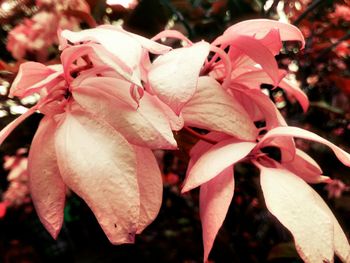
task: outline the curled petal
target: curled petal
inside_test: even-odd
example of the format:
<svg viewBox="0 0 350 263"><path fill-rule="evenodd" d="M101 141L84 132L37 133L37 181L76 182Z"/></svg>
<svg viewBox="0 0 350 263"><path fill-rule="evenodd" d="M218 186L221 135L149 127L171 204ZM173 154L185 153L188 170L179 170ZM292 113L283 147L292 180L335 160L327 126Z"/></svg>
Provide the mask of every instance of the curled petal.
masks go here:
<svg viewBox="0 0 350 263"><path fill-rule="evenodd" d="M236 35L232 36L227 36L227 39L224 39L223 44L228 44L231 46L230 51L231 56L233 56L233 61L237 60L243 54L249 57L258 64L261 65L262 68L267 74L271 79L274 85L278 85L280 80L280 76L278 66L274 56L269 49L265 46L258 40L253 37L241 35Z"/></svg>
<svg viewBox="0 0 350 263"><path fill-rule="evenodd" d="M318 164L308 155L304 152L299 149L296 149L296 154L293 161L284 163L282 165L287 169L300 177L305 181L309 183L317 183L324 182L330 179L326 176L322 176L322 171ZM302 167L302 169L299 168Z"/></svg>
<svg viewBox="0 0 350 263"><path fill-rule="evenodd" d="M210 45L205 42L199 42L190 47L178 48L158 57L153 63L150 69L148 77L152 91L178 115L183 107L193 95L195 93L200 70L210 50Z"/></svg>
<svg viewBox="0 0 350 263"><path fill-rule="evenodd" d="M55 144L59 169L66 185L79 195L90 207L108 238L113 244L130 243L134 242L134 236L137 230L140 206L139 199L139 191L137 179L137 166L135 152L131 145L114 129L106 123L97 121L91 116L84 112L73 110L69 110L65 115L56 133Z"/></svg>
<svg viewBox="0 0 350 263"><path fill-rule="evenodd" d="M302 49L305 45L305 41L303 36L299 29L293 25L286 23L265 19L254 19L250 20L247 20L236 24L228 28L224 33L224 35L228 34L231 35L235 35L239 34L257 37L255 38L260 39L267 35L272 29L279 29L280 37L282 41L300 41L302 44Z"/></svg>
<svg viewBox="0 0 350 263"><path fill-rule="evenodd" d="M36 92L37 92L42 88L48 85L52 85L54 83L58 83L62 78L58 77L63 74L63 70L61 68L57 68L57 71L40 63L34 62L27 62L20 65L18 73L11 87L10 91L10 95L13 96L24 97Z"/></svg>
<svg viewBox="0 0 350 263"><path fill-rule="evenodd" d="M138 65L139 62L134 62L137 64L133 65L131 60L129 64L125 62L119 57L114 55L103 47L104 46L94 43L88 43L83 45L71 46L62 51L61 58L65 73L65 77L68 82L70 82L74 79L71 75L71 71L78 67L73 63L82 57L87 55L90 59L93 64L100 65L108 66L116 72L123 78L141 87L140 76L140 71ZM73 68L72 66L76 66Z"/></svg>
<svg viewBox="0 0 350 263"><path fill-rule="evenodd" d="M258 133L256 128L252 120L236 98L224 90L217 81L210 77L200 77L198 81L197 91L184 107L182 112L186 125L205 129L213 131L223 132L240 139L249 140L255 140Z"/></svg>
<svg viewBox="0 0 350 263"><path fill-rule="evenodd" d="M334 144L319 136L309 131L296 127L292 127L288 126L290 127L278 127L271 130L267 133L265 135L259 143L259 146L264 145L269 141L273 139L273 138L282 137L295 137L309 140L321 143L331 148L331 149L335 154L340 161L347 166L350 166L350 154L349 154Z"/></svg>
<svg viewBox="0 0 350 263"><path fill-rule="evenodd" d="M300 87L294 84L293 84L285 78L284 79L283 78L279 84L279 88L280 86L286 93L291 95L296 98L296 99L300 104L304 112L306 112L308 109L309 105L309 101L307 96L300 88Z"/></svg>
<svg viewBox="0 0 350 263"><path fill-rule="evenodd" d="M260 180L263 193L267 208L293 235L297 251L301 257L306 263L323 262L333 262L334 248L333 244L334 238L333 222L330 216L319 206L315 200L315 193L313 189L299 177L284 169L269 168L258 165L261 171Z"/></svg>
<svg viewBox="0 0 350 263"><path fill-rule="evenodd" d="M213 245L216 236L225 219L228 210L233 197L234 191L234 185L233 168L234 167L230 166L224 170L217 176L206 183L202 184L200 188L200 216L202 225L202 229L204 249L204 262L207 262L208 257Z"/></svg>
<svg viewBox="0 0 350 263"><path fill-rule="evenodd" d="M137 177L140 194L140 212L137 233L141 233L157 216L161 206L163 189L162 178L160 170L157 161L154 156L152 150L142 147L134 146L137 162Z"/></svg>
<svg viewBox="0 0 350 263"><path fill-rule="evenodd" d="M82 42L96 42L100 44L88 43L84 45L92 46L91 47L96 55L104 62L116 70L121 75L128 80L132 81L137 85L141 86L140 79L140 65L142 53L142 47L134 38L122 32L103 28L96 28L92 29L89 29L78 32L73 32L68 30L64 30L61 32L61 36L69 40L70 42L78 44ZM69 51L72 47L64 49Z"/></svg>
<svg viewBox="0 0 350 263"><path fill-rule="evenodd" d="M28 160L29 183L32 200L40 220L53 238L56 238L62 226L63 220L63 213L65 201L65 194L66 188L60 174L57 162L54 140L56 124L52 117L44 117L41 121L32 142L30 149Z"/></svg>
<svg viewBox="0 0 350 263"><path fill-rule="evenodd" d="M256 144L252 142L237 142L237 139L228 139L222 141L211 147L209 151L206 152L194 163L185 180L184 185L182 192L188 191L202 184L207 182L216 176L220 173L226 168L238 162L248 155L252 150Z"/></svg>

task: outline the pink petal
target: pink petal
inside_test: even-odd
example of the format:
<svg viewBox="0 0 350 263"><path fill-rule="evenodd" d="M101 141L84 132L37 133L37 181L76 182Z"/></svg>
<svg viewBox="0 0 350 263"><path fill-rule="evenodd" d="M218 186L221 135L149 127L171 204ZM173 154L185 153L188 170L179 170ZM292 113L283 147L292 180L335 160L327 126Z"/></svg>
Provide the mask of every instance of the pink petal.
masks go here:
<svg viewBox="0 0 350 263"><path fill-rule="evenodd" d="M156 159L153 153L150 149L134 146L135 151L137 160L137 176L140 194L140 213L138 226L137 233L141 233L157 216L161 206L162 202L162 197L163 189L162 178L160 170Z"/></svg>
<svg viewBox="0 0 350 263"><path fill-rule="evenodd" d="M261 173L260 180L263 193L267 208L293 235L297 251L301 257L306 263L323 262L333 262L334 249L333 244L334 237L333 228L333 222L329 215L316 203L314 195L316 194L312 188L300 178L287 170L283 169L270 168L259 166Z"/></svg>
<svg viewBox="0 0 350 263"><path fill-rule="evenodd" d="M149 39L133 33L127 31L120 27L113 26L109 25L103 25L98 27L98 29L103 28L120 32L128 35L135 39L142 47L154 54L162 54L167 52L171 50L171 47L161 44Z"/></svg>
<svg viewBox="0 0 350 263"><path fill-rule="evenodd" d="M130 70L135 71L132 78L140 78L139 66L141 61L142 51L142 47L139 42L135 40L135 38L124 32L117 30L113 30L101 27L103 28L95 28L91 29L83 30L79 32L74 32L67 30L62 30L61 36L69 40L70 42L75 43L85 42L89 41L96 42L102 45L103 49L96 49L97 45L94 46L95 51L102 61L106 61L107 62L113 59L113 57L121 61L120 65L125 64ZM123 71L118 71L118 73L123 74ZM105 50L109 52L105 52Z"/></svg>
<svg viewBox="0 0 350 263"><path fill-rule="evenodd" d="M207 182L212 179L220 173L226 168L236 163L248 155L255 146L256 144L252 142L237 142L237 139L228 139L220 142L211 147L209 151L205 152L193 165L191 170L189 171L183 186L182 193L186 192L202 184Z"/></svg>
<svg viewBox="0 0 350 263"><path fill-rule="evenodd" d="M140 208L136 158L133 148L121 135L110 126L103 122L99 122L86 113L75 110L65 114L65 116L57 130L55 141L59 170L66 185L79 195L90 207L111 243L115 244L128 243L132 243L137 229Z"/></svg>
<svg viewBox="0 0 350 263"><path fill-rule="evenodd" d="M185 42L190 45L192 45L192 42L184 35L180 32L176 30L165 30L163 31L162 31L152 38L152 40L156 40L154 41L160 40L164 38L172 38L181 40Z"/></svg>
<svg viewBox="0 0 350 263"><path fill-rule="evenodd" d="M30 149L28 160L28 165L29 181L32 200L40 220L55 240L62 226L63 220L63 213L65 202L65 195L66 189L60 174L57 162L54 141L56 126L55 120L49 117L44 117L40 123L32 142Z"/></svg>
<svg viewBox="0 0 350 263"><path fill-rule="evenodd" d="M259 143L259 147L260 146L267 143L266 142L276 137L295 137L309 140L321 143L331 148L332 150L340 161L347 166L350 166L350 154L349 154L343 150L332 143L321 137L309 131L296 127L292 127L288 126L290 127L278 127L271 130L267 133L265 135Z"/></svg>
<svg viewBox="0 0 350 263"><path fill-rule="evenodd" d="M304 152L298 149L296 149L296 154L293 161L284 163L282 163L283 166L290 171L295 174L302 178L305 181L309 183L318 183L327 181L330 178L326 176L322 176L322 171L318 164L308 155ZM299 168L302 167L302 169Z"/></svg>
<svg viewBox="0 0 350 263"><path fill-rule="evenodd" d="M232 82L247 86L248 87L254 89L260 89L261 84L269 84L273 85L271 78L270 78L264 70L258 69L254 68L256 69L250 71L246 71L245 73L239 75L232 79ZM283 70L279 70L279 75L278 79L280 80L285 76L286 72Z"/></svg>
<svg viewBox="0 0 350 263"><path fill-rule="evenodd" d="M36 92L47 85L52 84L52 82L57 82L61 80L59 77L63 73L62 69L56 71L40 63L34 62L26 62L20 65L18 73L11 87L10 92L10 96L24 97Z"/></svg>
<svg viewBox="0 0 350 263"><path fill-rule="evenodd" d="M254 121L266 121L266 131L280 126L286 126L287 124L283 117L269 97L264 94L259 90L248 89L244 90L234 90L234 91L242 105L243 105ZM263 146L272 146L280 148L282 156L282 161L286 162L290 161L294 159L295 151L295 146L294 142L292 138L285 137L285 138L278 137L270 141L268 145Z"/></svg>
<svg viewBox="0 0 350 263"><path fill-rule="evenodd" d="M285 23L272 20L264 19L253 19L251 20L247 20L236 24L228 28L223 34L235 35L239 34L244 35L257 37L255 38L260 39L267 35L272 29L278 29L280 34L281 41L300 41L302 44L302 49L305 45L305 41L302 34L298 28L290 24Z"/></svg>
<svg viewBox="0 0 350 263"><path fill-rule="evenodd" d="M297 100L300 104L304 112L306 112L308 109L309 105L309 101L307 95L301 90L299 86L294 85L289 81L285 78L286 79L282 79L278 86L282 88L286 93L291 95L297 99Z"/></svg>
<svg viewBox="0 0 350 263"><path fill-rule="evenodd" d="M225 39L223 40L223 44L228 44L231 46L230 50L230 54L233 55L233 61L239 58L243 54L249 57L262 67L262 68L267 74L271 79L274 85L278 85L280 78L278 66L273 53L258 40L253 37L241 35L224 35Z"/></svg>
<svg viewBox="0 0 350 263"><path fill-rule="evenodd" d="M252 120L236 98L225 91L217 81L210 77L200 77L198 81L197 90L193 96L183 108L182 112L186 125L214 131L223 132L243 140L251 140L255 141L258 132Z"/></svg>
<svg viewBox="0 0 350 263"><path fill-rule="evenodd" d="M197 43L190 47L178 48L158 57L153 63L149 72L148 78L153 92L177 114L179 114L181 110L188 100L192 97L196 90L197 82L201 68L209 52L210 47L208 43L202 41L202 42Z"/></svg>
<svg viewBox="0 0 350 263"><path fill-rule="evenodd" d="M273 28L261 39L259 39L261 43L269 49L274 56L275 54L275 56L279 54L281 49L282 49L282 43L280 34L279 29Z"/></svg>
<svg viewBox="0 0 350 263"><path fill-rule="evenodd" d="M63 51L61 55L61 58L65 73L66 80L70 82L73 79L70 75L71 70L74 62L78 59L87 54L94 65L104 66L108 66L114 70L123 78L141 87L140 76L140 71L138 65L139 61L135 62L135 66L131 60L129 64L125 62L119 57L114 55L106 49L101 45L93 43L83 44L84 45L71 46Z"/></svg>
<svg viewBox="0 0 350 263"><path fill-rule="evenodd" d="M99 89L93 88L80 87L73 90L73 97L83 108L107 122L122 134L129 142L137 145L154 149L158 148L167 149L175 149L177 145L172 133L168 119L154 101L152 96L146 93L140 101L138 109L133 108L122 100L123 92L129 95L129 91L124 88L115 86L114 90L107 88L111 93L104 92L105 87L108 83L102 80L100 83Z"/></svg>
<svg viewBox="0 0 350 263"><path fill-rule="evenodd" d="M315 192L313 192L314 194L314 198L316 202L321 209L328 214L328 216L332 219L334 228L334 249L336 254L340 259L343 262L350 262L350 247L349 242L346 236L339 223L332 212L328 206L320 196Z"/></svg>
<svg viewBox="0 0 350 263"><path fill-rule="evenodd" d="M27 118L34 113L35 113L39 106L40 105L35 105L35 106L31 108L26 112L11 122L0 131L0 146L4 141L17 126L21 123Z"/></svg>
<svg viewBox="0 0 350 263"><path fill-rule="evenodd" d="M217 176L201 186L200 189L200 215L201 219L202 227L204 250L204 262L207 262L208 257L213 245L216 236L223 223L233 197L234 191L234 185L233 168L234 167L230 166L224 170Z"/></svg>

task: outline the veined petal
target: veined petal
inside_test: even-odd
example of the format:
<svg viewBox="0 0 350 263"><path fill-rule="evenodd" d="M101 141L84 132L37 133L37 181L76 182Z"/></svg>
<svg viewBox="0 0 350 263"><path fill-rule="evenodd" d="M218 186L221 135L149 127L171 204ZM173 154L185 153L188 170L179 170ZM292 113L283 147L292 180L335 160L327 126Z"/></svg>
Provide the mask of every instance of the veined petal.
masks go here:
<svg viewBox="0 0 350 263"><path fill-rule="evenodd" d="M137 233L141 233L157 216L161 206L162 200L163 189L162 178L160 170L156 159L152 151L146 148L134 146L135 151L137 160L137 177L140 194L140 213L137 231Z"/></svg>
<svg viewBox="0 0 350 263"><path fill-rule="evenodd" d="M334 215L328 206L320 196L315 192L312 193L314 193L314 197L316 202L321 209L328 214L328 216L332 219L334 228L334 249L336 254L340 259L341 261L345 263L350 262L350 247L349 242L337 219L336 219Z"/></svg>
<svg viewBox="0 0 350 263"><path fill-rule="evenodd" d="M240 139L247 140L251 140L255 141L258 132L253 122L245 110L234 96L225 91L217 81L210 77L200 77L198 81L197 90L193 96L183 108L182 112L186 125L205 129L213 131L223 132Z"/></svg>
<svg viewBox="0 0 350 263"><path fill-rule="evenodd" d="M200 187L200 215L202 226L202 230L204 249L204 262L207 262L208 257L213 245L216 236L223 223L227 213L234 194L234 186L233 167L229 166L218 175Z"/></svg>
<svg viewBox="0 0 350 263"><path fill-rule="evenodd" d="M158 57L153 63L150 69L148 77L152 91L178 115L183 107L193 95L195 93L200 70L210 50L210 45L205 42L199 42L190 47L178 48Z"/></svg>
<svg viewBox="0 0 350 263"><path fill-rule="evenodd" d="M216 176L220 173L226 168L236 163L248 155L254 147L255 147L256 143L250 142L237 142L237 139L228 139L220 142L211 147L209 151L205 152L193 165L186 178L184 184L182 191L183 193L188 191L202 184L207 182Z"/></svg>
<svg viewBox="0 0 350 263"><path fill-rule="evenodd" d="M135 109L126 104L122 101L117 93L124 92L116 87L114 92L108 94L98 89L75 88L72 94L75 100L85 109L89 112L98 116L116 129L131 143L136 145L154 149L158 148L167 149L172 149L176 148L176 143L168 120L162 111L153 101L152 96L146 93L144 95L140 101L138 109ZM130 97L128 90L127 93Z"/></svg>
<svg viewBox="0 0 350 263"><path fill-rule="evenodd" d="M297 127L293 127L290 126L286 127L278 127L271 130L267 133L265 135L261 140L259 143L259 146L264 145L269 141L277 137L295 137L309 140L324 144L325 145L331 148L331 149L335 154L340 161L347 166L350 166L350 154L349 154L334 144L323 138L309 131Z"/></svg>
<svg viewBox="0 0 350 263"><path fill-rule="evenodd" d="M263 193L267 208L293 235L297 251L301 257L306 263L323 262L333 262L334 250L333 244L334 240L333 222L330 216L319 206L314 197L317 193L306 183L302 179L285 169L270 168L259 166L261 171L260 180Z"/></svg>
<svg viewBox="0 0 350 263"><path fill-rule="evenodd" d="M57 71L40 63L34 62L26 62L20 65L18 73L11 87L10 92L10 96L24 97L36 92L47 85L51 84L53 82L57 82L61 80L59 76L63 74L63 70L61 69Z"/></svg>
<svg viewBox="0 0 350 263"><path fill-rule="evenodd" d="M247 20L236 24L228 28L223 34L235 35L239 34L244 35L253 36L258 39L263 38L267 34L273 29L278 29L280 34L281 41L300 41L302 45L302 49L305 45L305 41L303 36L299 29L293 25L286 23L281 22L267 19L253 19L251 20Z"/></svg>
<svg viewBox="0 0 350 263"><path fill-rule="evenodd" d="M58 164L63 179L67 186L79 195L90 207L108 238L113 244L130 243L134 242L134 236L137 230L137 226L139 218L140 205L139 200L139 191L137 179L137 166L135 153L133 147L114 129L105 122L99 122L85 112L74 110L70 110L65 116L57 130L55 140Z"/></svg>
<svg viewBox="0 0 350 263"><path fill-rule="evenodd" d="M40 220L55 240L62 226L63 220L65 200L66 188L59 171L56 155L54 137L55 139L56 123L52 117L44 117L41 121L33 139L30 149L28 160L29 183L32 200Z"/></svg>
<svg viewBox="0 0 350 263"><path fill-rule="evenodd" d="M79 78L75 79L78 81L73 81L72 86L72 91L73 95L82 92L88 92L86 93L93 92L102 93L109 96L115 97L115 100L122 102L127 105L128 105L136 110L138 106L137 104L130 94L131 83L121 79L117 79L112 77L94 77L90 76L81 80L81 82Z"/></svg>

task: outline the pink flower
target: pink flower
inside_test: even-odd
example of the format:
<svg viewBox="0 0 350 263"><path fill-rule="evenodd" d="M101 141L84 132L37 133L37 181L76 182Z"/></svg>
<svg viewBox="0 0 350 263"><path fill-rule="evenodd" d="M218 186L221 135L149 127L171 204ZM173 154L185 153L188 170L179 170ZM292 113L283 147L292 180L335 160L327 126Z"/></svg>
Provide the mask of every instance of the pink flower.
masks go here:
<svg viewBox="0 0 350 263"><path fill-rule="evenodd" d="M332 180L327 184L325 188L328 192L328 198L337 198L341 197L342 193L346 191L349 191L350 188L340 180L339 179L336 179Z"/></svg>
<svg viewBox="0 0 350 263"><path fill-rule="evenodd" d="M87 13L91 13L89 7L84 0L78 1L37 1L38 6L50 6L44 9L48 11L41 11L35 14L33 17L24 19L23 21L9 32L6 48L10 51L13 57L18 60L24 59L28 54L35 55L38 61L43 61L47 60L48 52L48 48L54 44L58 44L57 31L59 29L65 29L76 30L80 28L79 25L80 21L76 18L64 14L63 12L69 9L80 10Z"/></svg>
<svg viewBox="0 0 350 263"><path fill-rule="evenodd" d="M29 153L28 166L32 199L41 221L53 237L57 236L62 225L66 186L83 198L90 207L110 241L115 244L134 242L134 233L140 233L156 216L160 208L162 197L162 177L155 158L151 149L173 149L177 147L173 136L171 127L181 128L181 120L156 98L142 89L141 83L142 77L141 70L145 53L149 51L161 53L167 51L168 47L118 29L104 27L79 32L63 31L61 40L63 51L61 55L62 65L48 66L33 62L28 62L21 65L19 72L11 88L11 95L21 97L40 92L41 98L37 105L3 129L0 134L1 142L26 117L38 110L45 115L41 122L35 135Z"/></svg>
<svg viewBox="0 0 350 263"><path fill-rule="evenodd" d="M328 177L322 176L322 170L312 158L300 150L293 148L286 148L287 144L280 139L288 139L293 136L322 143L330 147L341 161L350 167L350 155L333 144L322 138L310 132L294 127L278 127L271 130L259 139L259 143L241 141L222 134L215 134L207 135L208 139L219 141L216 145L212 145L202 140L192 149L190 165L184 186L182 191L184 192L200 186L200 208L206 261L217 233L225 217L234 192L233 168L236 163L242 161L252 161L261 171L260 180L266 204L271 213L278 218L283 225L290 230L294 237L297 250L305 262L321 262L325 260L332 261L334 252L345 262L350 258L350 247L345 236L333 214L321 198L306 182L315 183L329 181ZM279 163L267 156L260 150L268 146L278 147L282 154L287 152L295 157L288 161ZM321 244L318 240L328 241ZM322 226L323 231L319 231Z"/></svg>

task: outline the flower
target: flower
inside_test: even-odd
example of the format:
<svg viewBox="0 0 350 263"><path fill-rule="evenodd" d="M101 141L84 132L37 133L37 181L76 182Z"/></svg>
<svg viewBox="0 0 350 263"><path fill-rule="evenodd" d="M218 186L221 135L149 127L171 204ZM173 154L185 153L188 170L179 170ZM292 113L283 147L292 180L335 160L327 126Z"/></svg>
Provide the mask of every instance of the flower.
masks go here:
<svg viewBox="0 0 350 263"><path fill-rule="evenodd" d="M89 205L110 241L115 244L128 243L133 242L135 233L140 233L156 216L160 208L162 197L162 177L155 158L151 149L173 149L177 147L172 132L171 126L181 125L181 121L159 100L141 87L141 70L143 53L148 51L163 52L169 48L138 36L134 36L125 31L109 28L98 28L79 32L63 31L61 37L63 51L61 55L62 65L47 66L33 62L23 63L10 91L11 96L24 97L34 93L40 93L41 97L37 105L4 128L0 134L1 143L13 129L28 116L38 110L45 115L39 125L30 149L28 161L28 170L30 177L30 186L33 202L41 221L52 236L56 238L62 226L66 187L70 188L82 198ZM118 42L106 42L114 38L118 38ZM127 46L129 54L124 53Z"/></svg>

